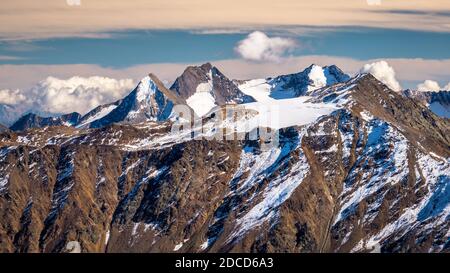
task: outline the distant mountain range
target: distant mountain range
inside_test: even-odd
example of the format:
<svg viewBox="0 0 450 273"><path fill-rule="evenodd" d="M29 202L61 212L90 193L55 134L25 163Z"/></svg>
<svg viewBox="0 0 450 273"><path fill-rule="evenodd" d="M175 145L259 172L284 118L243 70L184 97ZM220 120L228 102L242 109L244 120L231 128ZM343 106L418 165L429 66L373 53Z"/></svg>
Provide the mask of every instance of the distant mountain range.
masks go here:
<svg viewBox="0 0 450 273"><path fill-rule="evenodd" d="M30 113L10 127L15 131L0 127L0 252L66 252L67 242L78 241L83 252L404 252L450 252L450 120L432 112L437 104L448 109L448 92L424 93L414 91L394 92L370 74L346 75L337 67L312 65L302 72L268 79L230 80L211 64L188 68L168 90L153 73L143 78L132 92L121 100L97 107L82 117L75 113L54 118L41 118ZM179 118L173 107L178 104L187 104L196 121L183 123L191 130L183 131L172 130ZM219 123L215 119L230 110L235 111ZM264 128L274 134L267 137Z"/></svg>
<svg viewBox="0 0 450 273"><path fill-rule="evenodd" d="M334 65L323 67L312 65L301 72L266 79L246 80L230 80L215 67L208 63L200 66L191 66L186 69L181 76L176 79L170 89L166 88L155 75L148 76L141 81L136 89L125 98L121 100L97 107L80 118L78 122L65 123L66 125L80 127L101 127L116 122L133 122L139 119L144 120L164 120L168 118L168 114L160 113L155 115L152 111L159 111L155 109L162 106L157 103L165 103L154 99L162 98L161 93L172 104L175 100L179 103L189 105L196 114L202 116L216 106L222 106L228 104L236 104L247 103L256 101L253 96L260 96L262 92L252 93L253 88L248 88L246 95L238 86L245 82L245 86L253 85L255 86L264 85L266 90L270 90L270 98L281 99L303 96L309 91L350 80L350 76ZM65 120L65 115L53 115L47 118L48 114L44 117L33 113L28 113L18 119L19 115L27 110L17 106L0 104L0 123L7 125L13 130L22 130L30 128L40 128L50 125L45 122L52 120ZM426 105L436 114L442 117L450 118L450 91L428 92L408 90L400 92L405 96L415 99ZM153 88L145 84L148 80L158 82L159 90L153 99L156 103L150 113L144 113L139 117L125 117L130 112L135 112L140 103L133 100L139 87L144 88ZM36 117L44 122L35 122ZM120 108L114 110L121 104Z"/></svg>

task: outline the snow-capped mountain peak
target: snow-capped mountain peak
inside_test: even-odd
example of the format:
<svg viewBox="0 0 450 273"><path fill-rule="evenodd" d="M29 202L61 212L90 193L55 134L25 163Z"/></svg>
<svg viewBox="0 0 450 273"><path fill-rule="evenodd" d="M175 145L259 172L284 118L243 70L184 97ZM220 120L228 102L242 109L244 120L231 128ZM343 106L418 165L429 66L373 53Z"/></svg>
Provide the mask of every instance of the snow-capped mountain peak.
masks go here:
<svg viewBox="0 0 450 273"><path fill-rule="evenodd" d="M89 113L85 116L94 116L97 118L92 118L89 127L98 128L113 123L132 123L148 121L163 121L169 118L171 114L173 106L176 104L184 103L184 101L179 99L173 92L164 87L163 83L153 74L150 74L143 78L132 92L123 99L112 104L105 105L101 110L97 109L93 109L97 113Z"/></svg>
<svg viewBox="0 0 450 273"><path fill-rule="evenodd" d="M243 93L234 82L229 79L216 68L209 63L206 63L200 66L191 66L187 68L180 77L178 77L170 89L174 91L180 98L184 99L189 106L193 109L198 116L202 116L207 113L216 106L219 106L227 104L239 104L243 103L254 102L255 99Z"/></svg>
<svg viewBox="0 0 450 273"><path fill-rule="evenodd" d="M155 93L157 89L155 82L151 79L149 75L145 77L139 82L139 83L137 87L136 94L136 100L140 102L146 100L148 101Z"/></svg>
<svg viewBox="0 0 450 273"><path fill-rule="evenodd" d="M214 91L212 72L211 68L206 75L208 79L207 82L203 82L199 84L196 88L195 93L186 100L186 102L195 112L198 116L202 116L209 112L213 108L217 105L215 101L213 90Z"/></svg>
<svg viewBox="0 0 450 273"><path fill-rule="evenodd" d="M243 92L249 95L263 99L260 95L261 92L269 94L270 98L277 99L283 99L308 95L308 93L318 89L338 83L342 83L347 81L351 78L335 65L327 66L323 67L315 64L312 64L301 72L278 76L273 78L253 80L241 82L240 87Z"/></svg>

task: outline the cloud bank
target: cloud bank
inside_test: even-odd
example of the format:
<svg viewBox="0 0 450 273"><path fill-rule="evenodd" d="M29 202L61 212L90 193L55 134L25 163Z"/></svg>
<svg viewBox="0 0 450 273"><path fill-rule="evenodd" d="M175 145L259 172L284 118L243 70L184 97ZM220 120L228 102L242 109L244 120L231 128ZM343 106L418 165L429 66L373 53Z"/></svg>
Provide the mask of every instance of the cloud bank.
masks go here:
<svg viewBox="0 0 450 273"><path fill-rule="evenodd" d="M297 45L295 41L291 39L287 38L275 37L270 38L264 33L260 31L254 31L248 35L245 39L240 41L236 46L235 51L243 58L247 60L254 61L280 62L283 56L290 51L294 49Z"/></svg>
<svg viewBox="0 0 450 273"><path fill-rule="evenodd" d="M443 90L450 90L450 81L445 87L441 88L440 84L436 81L430 80L425 80L424 82L417 85L417 90L420 91L426 92L427 91L437 92Z"/></svg>
<svg viewBox="0 0 450 273"><path fill-rule="evenodd" d="M99 105L114 101L123 97L131 91L135 85L133 80L129 79L120 79L120 80L104 77L93 76L88 78L78 77L74 77L67 79L60 79L53 77L49 77L28 89L9 90L9 89L0 90L0 104L17 105L19 104L27 110L33 112L61 113L76 112L84 114Z"/></svg>
<svg viewBox="0 0 450 273"><path fill-rule="evenodd" d="M435 81L429 80L425 80L425 81L417 86L417 90L420 91L440 91L441 89L439 83Z"/></svg>
<svg viewBox="0 0 450 273"><path fill-rule="evenodd" d="M25 102L27 99L26 95L20 90L18 89L14 90L6 89L2 89L4 90L0 90L0 103L3 104L14 105Z"/></svg>
<svg viewBox="0 0 450 273"><path fill-rule="evenodd" d="M103 67L95 64L55 65L0 65L0 89L14 90L18 89L27 90L35 86L39 82L51 75L61 79L66 79L77 75L81 77L88 78L94 75L115 79L132 79L136 82L141 79L150 72L157 75L159 79L170 84L190 65L201 65L201 63L153 63L120 68ZM226 76L232 79L251 79L272 77L284 74L299 72L313 63L323 66L335 64L349 74L358 73L364 65L383 61L378 59L360 60L350 58L321 55L304 56L284 58L281 63L248 61L243 59L235 59L214 61L213 65L217 66ZM384 59L395 71L395 78L401 83L404 88L415 88L420 83L427 79L433 80L443 84L448 83L450 76L450 59L438 60L392 58ZM449 90L450 86L443 88Z"/></svg>
<svg viewBox="0 0 450 273"><path fill-rule="evenodd" d="M374 63L366 64L364 65L361 70L362 73L369 73L385 84L390 88L395 91L399 91L402 89L400 84L397 80L396 78L395 71L386 61L379 61Z"/></svg>

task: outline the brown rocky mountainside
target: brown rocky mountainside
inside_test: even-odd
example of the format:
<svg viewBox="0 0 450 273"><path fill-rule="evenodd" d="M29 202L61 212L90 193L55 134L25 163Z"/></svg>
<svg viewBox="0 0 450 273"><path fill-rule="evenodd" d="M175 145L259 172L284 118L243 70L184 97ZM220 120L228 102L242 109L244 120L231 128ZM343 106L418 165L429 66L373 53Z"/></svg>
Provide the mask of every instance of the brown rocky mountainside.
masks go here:
<svg viewBox="0 0 450 273"><path fill-rule="evenodd" d="M130 124L111 124L101 128L87 129L68 127L50 127L19 132L4 132L0 134L0 252L64 252L69 241L79 241L82 252L450 252L450 121L434 114L423 105L390 90L370 75L361 75L346 82L309 92L312 105L335 104L336 110L306 125L285 127L279 131L279 145L266 149L259 140L214 140L205 130L203 139L191 139L189 134L171 133L172 121L148 121Z"/></svg>

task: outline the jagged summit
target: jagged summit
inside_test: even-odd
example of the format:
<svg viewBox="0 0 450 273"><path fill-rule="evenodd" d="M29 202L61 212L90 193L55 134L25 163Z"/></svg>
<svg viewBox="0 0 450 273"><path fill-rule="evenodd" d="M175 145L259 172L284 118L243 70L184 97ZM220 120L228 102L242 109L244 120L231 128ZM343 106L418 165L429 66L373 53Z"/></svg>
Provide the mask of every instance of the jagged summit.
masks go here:
<svg viewBox="0 0 450 273"><path fill-rule="evenodd" d="M309 92L331 85L348 81L351 78L335 65L322 67L314 64L312 64L301 72L278 76L274 78L250 80L248 81L240 81L239 87L247 94L253 96L258 100L266 100L260 94L268 93L270 97L274 99L283 99L295 97L304 96Z"/></svg>
<svg viewBox="0 0 450 273"><path fill-rule="evenodd" d="M176 79L174 83L170 88L172 90L185 101L194 110L197 115L202 116L211 110L214 106L221 106L227 104L236 104L247 103L255 101L252 97L245 94L240 90L234 82L229 79L210 63L206 63L200 66L191 66L186 69L181 76Z"/></svg>
<svg viewBox="0 0 450 273"><path fill-rule="evenodd" d="M105 105L99 109L94 109L94 113L89 113L86 115L90 121L89 123L85 122L84 126L88 126L92 128L102 127L114 123L135 123L147 121L163 121L168 119L171 115L173 106L177 104L184 103L184 101L176 96L172 91L165 88L161 81L154 74L150 74L143 78L132 92L124 98L112 104ZM87 119L83 116L83 120Z"/></svg>
<svg viewBox="0 0 450 273"><path fill-rule="evenodd" d="M287 89L292 89L295 91L295 95L298 96L304 95L306 92L311 91L338 83L345 82L351 78L335 65L327 66L323 67L315 64L314 63L301 72L293 74L285 75L280 76L275 78L272 82L277 85L278 88Z"/></svg>

